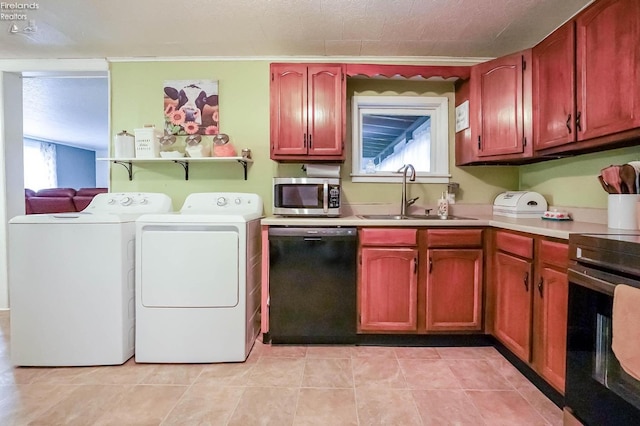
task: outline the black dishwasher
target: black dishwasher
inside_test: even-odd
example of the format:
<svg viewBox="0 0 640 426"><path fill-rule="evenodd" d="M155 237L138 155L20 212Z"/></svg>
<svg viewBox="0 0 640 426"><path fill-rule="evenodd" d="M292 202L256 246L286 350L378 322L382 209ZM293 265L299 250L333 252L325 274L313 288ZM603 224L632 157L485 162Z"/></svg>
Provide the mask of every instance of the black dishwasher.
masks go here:
<svg viewBox="0 0 640 426"><path fill-rule="evenodd" d="M272 343L356 343L356 278L357 228L328 227L324 228L286 227L269 227L269 336Z"/></svg>

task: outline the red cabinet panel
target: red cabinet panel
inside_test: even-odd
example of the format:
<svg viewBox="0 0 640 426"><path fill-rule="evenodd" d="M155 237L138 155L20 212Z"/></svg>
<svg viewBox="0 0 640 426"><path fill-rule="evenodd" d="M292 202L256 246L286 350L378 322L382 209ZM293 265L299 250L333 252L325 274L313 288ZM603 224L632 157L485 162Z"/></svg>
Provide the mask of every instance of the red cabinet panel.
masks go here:
<svg viewBox="0 0 640 426"><path fill-rule="evenodd" d="M575 117L575 72L574 63L575 41L575 22L570 21L533 48L532 53L533 72L534 132L534 149L537 151L574 142L576 138Z"/></svg>
<svg viewBox="0 0 640 426"><path fill-rule="evenodd" d="M483 253L482 249L431 249L427 251L428 263L426 306L426 329L435 331L482 330L482 274Z"/></svg>
<svg viewBox="0 0 640 426"><path fill-rule="evenodd" d="M567 273L550 267L543 267L539 270L539 274L534 297L534 309L536 321L534 334L536 338L534 342L534 361L540 374L558 390L564 393L566 366L566 338L568 302L568 280Z"/></svg>
<svg viewBox="0 0 640 426"><path fill-rule="evenodd" d="M510 154L523 154L525 150L525 107L530 108L525 105L524 96L525 81L523 79L527 61L530 56L530 50L503 57L477 65L472 71L472 77L475 81L475 97L474 101L477 124L477 157L503 156Z"/></svg>
<svg viewBox="0 0 640 426"><path fill-rule="evenodd" d="M566 242L542 237L529 237L505 231L497 231L495 236L502 235L501 244L497 241L493 252L494 262L490 285L495 301L495 312L493 333L504 345L522 360L530 364L537 373L560 392L564 394L565 374L568 297L568 246ZM519 247L518 240L521 246L526 245L528 249L515 254L511 249ZM530 258L523 258L529 251L530 242L534 243L534 251ZM515 238L505 238L510 235Z"/></svg>
<svg viewBox="0 0 640 426"><path fill-rule="evenodd" d="M342 65L286 64L271 64L270 102L271 114L271 158L275 160L292 161L326 160L331 161L344 159L344 122L346 85Z"/></svg>
<svg viewBox="0 0 640 426"><path fill-rule="evenodd" d="M531 295L533 276L533 269L531 261L518 258L498 251L495 255L496 310L495 315L495 335L503 344L524 361L530 361L531 345L531 322L532 316Z"/></svg>
<svg viewBox="0 0 640 426"><path fill-rule="evenodd" d="M565 152L605 149L631 144L640 134L640 53L638 47L640 40L640 3L636 0L599 0L586 9L575 18L554 32L533 49L535 149L539 155L552 155Z"/></svg>
<svg viewBox="0 0 640 426"><path fill-rule="evenodd" d="M585 140L640 127L640 3L636 0L599 0L583 13L576 18L577 47L576 52L577 78L577 90L578 140Z"/></svg>
<svg viewBox="0 0 640 426"><path fill-rule="evenodd" d="M553 387L564 394L566 369L566 340L568 305L568 283L567 270L569 258L567 243L540 239L538 243L538 251L536 271L536 288L534 292L534 334L533 361L536 369Z"/></svg>
<svg viewBox="0 0 640 426"><path fill-rule="evenodd" d="M287 65L272 65L271 100L271 128L272 154L281 155L306 155L307 151L306 143L307 121L307 65L293 64Z"/></svg>
<svg viewBox="0 0 640 426"><path fill-rule="evenodd" d="M361 260L359 294L359 306L360 312L359 331L417 331L417 272L418 250L414 248L372 248L366 247L361 249Z"/></svg>

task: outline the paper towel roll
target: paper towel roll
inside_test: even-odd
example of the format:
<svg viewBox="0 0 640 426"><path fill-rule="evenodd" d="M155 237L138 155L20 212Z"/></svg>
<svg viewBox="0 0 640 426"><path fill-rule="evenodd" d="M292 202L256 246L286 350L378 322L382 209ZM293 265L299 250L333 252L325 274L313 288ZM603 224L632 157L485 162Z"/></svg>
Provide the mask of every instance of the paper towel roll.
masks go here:
<svg viewBox="0 0 640 426"><path fill-rule="evenodd" d="M308 177L323 177L340 178L340 165L336 164L305 164L305 169Z"/></svg>

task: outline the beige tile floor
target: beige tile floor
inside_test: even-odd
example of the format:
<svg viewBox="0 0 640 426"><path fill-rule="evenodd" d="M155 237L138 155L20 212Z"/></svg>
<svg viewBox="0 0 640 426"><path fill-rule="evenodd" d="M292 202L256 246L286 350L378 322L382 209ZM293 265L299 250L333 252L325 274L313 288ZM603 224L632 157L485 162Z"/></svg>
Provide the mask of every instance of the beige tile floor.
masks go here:
<svg viewBox="0 0 640 426"><path fill-rule="evenodd" d="M59 368L16 368L11 366L9 355L9 312L0 312L0 425L329 425L562 425L562 411L552 403L493 348L436 348L317 346L269 346L257 341L246 363L177 365L136 364L132 359L122 366Z"/></svg>

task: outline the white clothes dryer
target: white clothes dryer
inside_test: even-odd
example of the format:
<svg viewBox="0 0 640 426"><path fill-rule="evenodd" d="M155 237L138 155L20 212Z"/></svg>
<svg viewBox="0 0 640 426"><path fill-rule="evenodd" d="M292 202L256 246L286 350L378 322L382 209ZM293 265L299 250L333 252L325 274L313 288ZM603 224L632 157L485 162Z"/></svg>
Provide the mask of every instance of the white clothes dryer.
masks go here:
<svg viewBox="0 0 640 426"><path fill-rule="evenodd" d="M172 211L172 201L167 195L158 193L106 193L97 195L81 213L39 214L13 217L9 223L9 275L11 346L11 360L15 366L64 366L119 365L131 358L134 352L134 335L135 219L143 213Z"/></svg>
<svg viewBox="0 0 640 426"><path fill-rule="evenodd" d="M181 363L240 362L245 361L260 330L261 246L260 221L263 209L262 199L256 194L236 193L196 193L188 196L179 214L160 214L144 215L138 218L136 228L136 362Z"/></svg>

